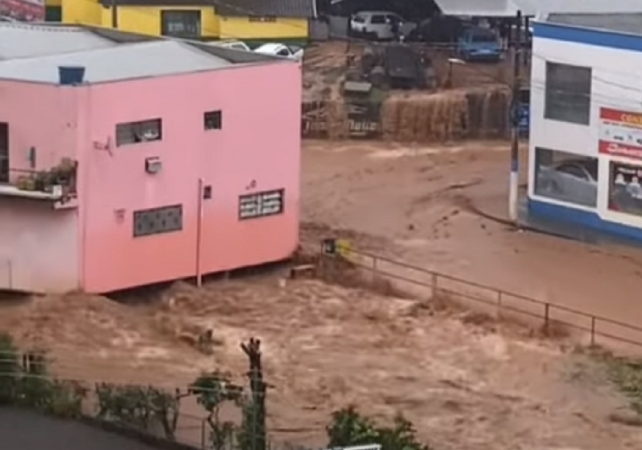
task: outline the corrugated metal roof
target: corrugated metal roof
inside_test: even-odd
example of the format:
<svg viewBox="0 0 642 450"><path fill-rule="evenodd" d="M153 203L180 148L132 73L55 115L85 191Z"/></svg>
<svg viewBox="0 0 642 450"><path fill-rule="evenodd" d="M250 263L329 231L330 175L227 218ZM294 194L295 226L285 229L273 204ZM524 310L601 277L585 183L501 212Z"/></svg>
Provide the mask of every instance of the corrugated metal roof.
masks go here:
<svg viewBox="0 0 642 450"><path fill-rule="evenodd" d="M306 18L314 17L314 0L211 0L217 13L224 16L274 16L283 17Z"/></svg>
<svg viewBox="0 0 642 450"><path fill-rule="evenodd" d="M524 15L543 17L553 13L633 13L642 12L642 0L434 0L444 15L461 16L473 16L502 17L515 16L519 9Z"/></svg>
<svg viewBox="0 0 642 450"><path fill-rule="evenodd" d="M103 49L61 54L36 58L6 60L0 62L0 79L10 79L24 81L48 83L58 83L59 79L58 70L59 66L85 66L85 82L96 83L118 81L129 79L170 75L231 67L233 63L225 59L204 52L186 43L166 40L161 41L124 45Z"/></svg>
<svg viewBox="0 0 642 450"><path fill-rule="evenodd" d="M109 48L119 45L113 41L99 36L82 28L24 24L0 22L0 59L26 58L78 51Z"/></svg>
<svg viewBox="0 0 642 450"><path fill-rule="evenodd" d="M627 33L642 34L642 13L634 13L618 14L550 14L547 21L549 22L582 27L594 28Z"/></svg>
<svg viewBox="0 0 642 450"><path fill-rule="evenodd" d="M533 14L534 9L529 0L434 0L444 15L455 16L469 16L492 17L511 17L516 15L519 10L528 15Z"/></svg>

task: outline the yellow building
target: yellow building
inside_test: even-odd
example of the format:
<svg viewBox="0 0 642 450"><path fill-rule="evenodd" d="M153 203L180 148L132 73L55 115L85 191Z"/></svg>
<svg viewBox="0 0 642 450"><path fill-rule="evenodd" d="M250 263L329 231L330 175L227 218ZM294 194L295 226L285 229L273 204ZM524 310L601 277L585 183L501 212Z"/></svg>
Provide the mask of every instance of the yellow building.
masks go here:
<svg viewBox="0 0 642 450"><path fill-rule="evenodd" d="M231 0L227 1L213 0L46 0L48 20L59 20L67 24L78 24L114 28L124 31L152 35L160 35L194 39L214 40L219 39L232 39L245 41L250 45L266 42L303 43L308 40L308 20L315 16L315 0Z"/></svg>

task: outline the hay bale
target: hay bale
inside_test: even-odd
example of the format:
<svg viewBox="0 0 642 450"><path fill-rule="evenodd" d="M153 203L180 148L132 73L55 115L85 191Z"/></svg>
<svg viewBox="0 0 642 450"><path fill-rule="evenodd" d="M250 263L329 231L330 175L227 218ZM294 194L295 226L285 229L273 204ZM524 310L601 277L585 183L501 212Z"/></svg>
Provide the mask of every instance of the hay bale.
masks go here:
<svg viewBox="0 0 642 450"><path fill-rule="evenodd" d="M415 131L417 106L415 101L411 98L406 98L400 103L399 110L399 115L398 128L396 134L397 140L404 142L410 142L415 140Z"/></svg>
<svg viewBox="0 0 642 450"><path fill-rule="evenodd" d="M381 109L381 126L382 136L384 140L395 140L398 127L399 115L399 109L400 99L397 97L388 97L383 103Z"/></svg>
<svg viewBox="0 0 642 450"><path fill-rule="evenodd" d="M346 105L342 100L335 100L327 102L326 117L328 138L336 140L345 139L349 137L349 123Z"/></svg>
<svg viewBox="0 0 642 450"><path fill-rule="evenodd" d="M415 136L417 142L425 142L430 141L430 138L432 130L432 109L426 107L426 101L418 101L416 106L415 125L416 134Z"/></svg>

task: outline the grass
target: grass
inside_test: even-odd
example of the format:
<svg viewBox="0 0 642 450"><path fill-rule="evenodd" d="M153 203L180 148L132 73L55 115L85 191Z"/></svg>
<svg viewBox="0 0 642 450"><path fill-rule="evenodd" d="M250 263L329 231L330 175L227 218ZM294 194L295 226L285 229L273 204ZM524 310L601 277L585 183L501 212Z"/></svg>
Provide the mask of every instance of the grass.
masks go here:
<svg viewBox="0 0 642 450"><path fill-rule="evenodd" d="M629 400L632 410L642 417L642 359L618 357L608 352L596 352L595 356L605 365L609 379Z"/></svg>

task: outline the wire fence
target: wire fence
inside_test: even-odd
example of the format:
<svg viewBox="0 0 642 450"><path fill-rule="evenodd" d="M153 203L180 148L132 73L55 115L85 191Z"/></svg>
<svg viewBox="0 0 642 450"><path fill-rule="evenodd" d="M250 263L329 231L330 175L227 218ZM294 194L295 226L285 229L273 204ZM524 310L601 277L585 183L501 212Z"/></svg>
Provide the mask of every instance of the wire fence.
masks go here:
<svg viewBox="0 0 642 450"><path fill-rule="evenodd" d="M444 297L493 315L498 319L514 320L530 325L540 326L544 334L550 335L566 333L578 338L583 344L596 345L624 350L626 345L632 346L629 350L634 350L637 354L642 348L642 327L556 304L539 300L513 292L430 270L385 257L354 249L350 245L337 241L329 247L327 240L322 246L321 257L332 258L339 255L360 269L370 274L369 278L372 283L382 279L392 282L397 290L415 297L429 299L437 299Z"/></svg>
<svg viewBox="0 0 642 450"><path fill-rule="evenodd" d="M63 362L62 366L68 374L72 371L76 376L58 377L57 370L61 363L60 359L38 351L21 353L11 349L0 349L0 405L20 407L35 410L49 415L77 419L110 432L117 432L134 439L167 448L210 450L260 450L266 446L260 444L265 437L258 432L260 420L254 408L248 408L251 392L246 388L228 381L230 374L221 374L220 382L187 384L177 388L167 384L143 383L125 383L98 381L87 375L87 368ZM206 406L207 402L216 402L212 415ZM92 360L90 374L100 370ZM177 443L183 446L166 447L165 442ZM49 374L50 367L57 376ZM211 380L216 380L218 375L212 375ZM239 395L228 395L235 392Z"/></svg>

